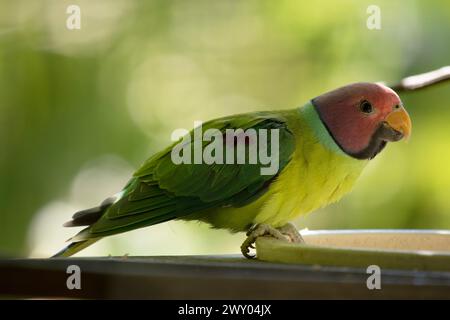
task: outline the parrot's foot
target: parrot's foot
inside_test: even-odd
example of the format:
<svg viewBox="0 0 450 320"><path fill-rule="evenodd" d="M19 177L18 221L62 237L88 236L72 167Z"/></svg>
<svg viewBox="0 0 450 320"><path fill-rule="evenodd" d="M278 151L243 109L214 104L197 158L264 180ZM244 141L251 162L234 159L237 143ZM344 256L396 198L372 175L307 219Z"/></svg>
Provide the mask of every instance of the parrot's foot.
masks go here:
<svg viewBox="0 0 450 320"><path fill-rule="evenodd" d="M247 238L241 246L241 252L245 257L251 259L256 257L250 254L250 248L254 248L254 244L257 238L263 236L270 236L283 241L289 241L288 236L283 235L283 233L277 229L274 228L266 224L258 224L253 227L247 232Z"/></svg>
<svg viewBox="0 0 450 320"><path fill-rule="evenodd" d="M303 243L305 242L301 235L297 229L293 224L289 223L288 223L283 226L283 227L277 229L282 233L282 234L289 237L291 243Z"/></svg>
<svg viewBox="0 0 450 320"><path fill-rule="evenodd" d="M304 241L302 237L295 226L290 223L288 223L280 228L274 228L269 225L265 224L258 224L251 228L247 233L247 238L241 246L241 252L245 257L250 259L256 257L250 254L250 248L255 249L254 244L257 238L263 236L271 236L279 240L292 242L293 243L303 243Z"/></svg>

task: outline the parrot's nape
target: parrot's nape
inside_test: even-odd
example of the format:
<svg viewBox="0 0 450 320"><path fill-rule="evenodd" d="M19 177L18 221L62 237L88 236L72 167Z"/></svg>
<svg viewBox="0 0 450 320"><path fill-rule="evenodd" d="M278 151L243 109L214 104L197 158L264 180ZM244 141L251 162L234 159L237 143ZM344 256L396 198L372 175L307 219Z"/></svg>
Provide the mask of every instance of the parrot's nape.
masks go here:
<svg viewBox="0 0 450 320"><path fill-rule="evenodd" d="M283 111L257 112L231 116L206 122L205 126L223 135L230 129L255 130L277 130L277 147L270 140L268 148L275 152L278 162L277 171L270 174L261 174L262 164L213 162L209 163L187 163L175 164L171 156L175 144L152 156L136 172L121 192L103 202L100 206L75 213L72 218L65 226L88 226L69 240L70 244L54 256L70 256L104 237L176 219L204 221L215 228L223 228L235 232L247 231L247 237L240 250L247 257L257 237L267 235L293 242L301 242L302 238L295 227L289 223L292 219L338 200L351 189L366 164L384 149L387 143L408 138L411 132L411 121L398 96L394 91L384 85L372 83L355 83L316 97L301 107ZM230 146L236 150L249 144L248 139L238 140ZM195 138L187 140L190 148L197 143ZM203 147L214 142L200 142Z"/></svg>

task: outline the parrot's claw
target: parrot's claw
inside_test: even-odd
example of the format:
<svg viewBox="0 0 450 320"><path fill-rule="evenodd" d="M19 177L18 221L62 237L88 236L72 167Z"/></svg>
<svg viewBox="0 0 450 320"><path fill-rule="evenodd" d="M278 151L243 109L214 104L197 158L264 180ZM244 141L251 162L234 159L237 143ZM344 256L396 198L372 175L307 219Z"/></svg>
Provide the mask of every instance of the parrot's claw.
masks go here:
<svg viewBox="0 0 450 320"><path fill-rule="evenodd" d="M282 233L282 234L287 236L290 238L290 242L295 243L303 243L305 242L301 235L297 229L293 224L289 223L288 223L283 226L283 227L277 229Z"/></svg>
<svg viewBox="0 0 450 320"><path fill-rule="evenodd" d="M250 248L255 249L254 244L257 238L263 236L270 236L283 241L290 241L282 232L266 224L259 224L247 231L247 238L241 246L241 252L245 257L251 259L256 257L250 254ZM291 237L288 235L289 238Z"/></svg>

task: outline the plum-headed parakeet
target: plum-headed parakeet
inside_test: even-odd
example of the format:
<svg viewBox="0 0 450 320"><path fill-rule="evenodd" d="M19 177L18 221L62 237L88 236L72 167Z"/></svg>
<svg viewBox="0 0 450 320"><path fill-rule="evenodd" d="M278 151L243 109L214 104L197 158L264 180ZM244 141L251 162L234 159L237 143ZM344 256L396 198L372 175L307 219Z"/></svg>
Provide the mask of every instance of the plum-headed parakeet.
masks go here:
<svg viewBox="0 0 450 320"><path fill-rule="evenodd" d="M390 142L399 140L410 135L411 121L397 94L388 87L373 83L355 83L316 97L301 107L285 111L257 112L231 116L206 122L202 129L215 129L215 139L227 137L219 146L223 146L224 153L233 160L242 155L250 157L251 146L257 146L255 150L270 149L277 162L275 171L263 173L263 162L238 161L231 163L219 157L207 162L173 162L174 147L185 147L183 156L195 154L197 147L206 148L213 144L214 139L197 138L193 132L187 134L180 143L176 143L148 159L135 173L124 189L115 196L107 199L98 207L77 212L65 226L88 226L69 240L70 244L54 256L70 256L104 237L176 219L204 221L215 228L223 228L234 232L247 231L248 237L241 247L242 253L249 258L249 250L258 236L268 235L296 242L301 240L300 234L288 221L338 200L351 189L364 167ZM246 132L252 129L256 132L265 130L272 133L266 135L268 143L264 148L256 144ZM230 142L226 135L229 129L243 129ZM239 134L244 134L244 139L239 139Z"/></svg>

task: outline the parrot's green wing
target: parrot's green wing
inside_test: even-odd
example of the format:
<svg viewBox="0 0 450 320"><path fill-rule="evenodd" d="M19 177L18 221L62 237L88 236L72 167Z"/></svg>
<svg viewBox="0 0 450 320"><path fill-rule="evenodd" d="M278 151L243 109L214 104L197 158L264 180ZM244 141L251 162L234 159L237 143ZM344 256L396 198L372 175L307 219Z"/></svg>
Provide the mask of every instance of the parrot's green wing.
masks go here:
<svg viewBox="0 0 450 320"><path fill-rule="evenodd" d="M279 169L276 173L269 175L261 175L261 169L269 164L249 164L247 160L244 164L174 164L171 157L171 151L175 144L150 158L135 174L133 178L124 189L118 200L107 209L100 219L84 232L82 239L101 237L155 224L177 218L181 218L193 213L217 207L228 206L242 206L253 201L262 195L267 189L269 184L288 163L295 148L295 139L288 127L284 118L278 114L258 112L219 119L208 122L203 125L203 132L212 128L218 129L225 138L226 129L254 129L258 133L260 129L266 129L268 134L267 142L268 156L278 153L279 163ZM225 140L223 149L229 151L229 147L236 150L239 143L246 144L246 157L248 161L248 139L237 139L230 145ZM270 145L271 129L277 129L279 136L279 147ZM194 143L194 133L190 132L190 138L190 148ZM202 142L203 148L213 142Z"/></svg>

